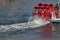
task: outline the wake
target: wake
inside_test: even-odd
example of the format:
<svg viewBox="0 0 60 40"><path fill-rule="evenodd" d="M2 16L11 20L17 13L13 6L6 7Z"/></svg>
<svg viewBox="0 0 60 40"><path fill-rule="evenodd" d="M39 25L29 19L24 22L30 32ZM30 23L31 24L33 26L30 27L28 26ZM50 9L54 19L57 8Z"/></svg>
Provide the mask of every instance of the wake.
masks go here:
<svg viewBox="0 0 60 40"><path fill-rule="evenodd" d="M0 28L0 32L4 32L12 30L23 30L27 28L34 28L42 26L47 24L50 23L43 20L42 19L37 17L36 15L34 18L32 17L29 18L28 22L23 23L19 23L10 25L1 25Z"/></svg>

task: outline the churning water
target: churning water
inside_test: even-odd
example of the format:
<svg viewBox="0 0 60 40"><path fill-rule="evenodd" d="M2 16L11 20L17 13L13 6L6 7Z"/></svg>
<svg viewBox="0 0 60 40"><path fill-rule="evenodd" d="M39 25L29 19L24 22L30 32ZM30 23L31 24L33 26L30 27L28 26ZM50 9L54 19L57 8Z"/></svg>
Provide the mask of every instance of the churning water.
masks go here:
<svg viewBox="0 0 60 40"><path fill-rule="evenodd" d="M35 17L35 18L30 17L28 21L29 22L20 23L8 25L1 25L0 28L0 32L4 32L2 33L6 32L10 31L9 32L18 30L21 31L22 31L29 28L31 29L35 29L34 28L42 26L48 24L50 22L45 22L45 21L41 19L36 16Z"/></svg>
<svg viewBox="0 0 60 40"><path fill-rule="evenodd" d="M59 28L60 24L51 24L45 25L48 23L50 23L43 20L42 19L37 17L38 16L32 17L32 10L35 4L41 3L39 2L45 3L49 2L50 3L54 3L54 4L58 2L57 0L52 0L54 1L50 0L46 0L42 1L43 0L11 0L7 1L7 0L6 1L2 0L0 2L0 40L59 40L60 38L60 33L59 35L60 31L59 29L60 27ZM43 26L44 25L46 26Z"/></svg>

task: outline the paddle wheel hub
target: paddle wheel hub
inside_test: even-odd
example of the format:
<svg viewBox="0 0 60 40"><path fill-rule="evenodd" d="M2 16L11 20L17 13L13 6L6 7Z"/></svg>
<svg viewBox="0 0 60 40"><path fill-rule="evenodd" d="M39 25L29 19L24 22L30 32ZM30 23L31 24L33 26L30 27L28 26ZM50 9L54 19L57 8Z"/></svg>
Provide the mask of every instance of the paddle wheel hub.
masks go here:
<svg viewBox="0 0 60 40"><path fill-rule="evenodd" d="M59 16L59 12L57 7L59 7L53 4L46 4L48 3L44 4L40 3L36 5L35 5L32 12L33 16L37 16L36 15L40 18L42 18L42 20L49 21L51 21L52 15L52 13L55 13L56 18L60 17Z"/></svg>

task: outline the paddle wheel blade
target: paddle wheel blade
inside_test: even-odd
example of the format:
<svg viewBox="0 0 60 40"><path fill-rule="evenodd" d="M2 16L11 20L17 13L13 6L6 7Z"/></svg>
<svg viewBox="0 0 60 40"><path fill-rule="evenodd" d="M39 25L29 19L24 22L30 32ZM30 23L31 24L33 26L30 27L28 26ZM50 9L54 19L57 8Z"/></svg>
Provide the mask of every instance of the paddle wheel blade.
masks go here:
<svg viewBox="0 0 60 40"><path fill-rule="evenodd" d="M37 16L43 20L47 21L51 21L53 12L55 12L55 15L57 19L59 17L59 13L56 5L52 4L47 4L49 3L44 4L41 3L37 4L37 6L35 5L33 9L33 13L32 11L33 16L39 15Z"/></svg>

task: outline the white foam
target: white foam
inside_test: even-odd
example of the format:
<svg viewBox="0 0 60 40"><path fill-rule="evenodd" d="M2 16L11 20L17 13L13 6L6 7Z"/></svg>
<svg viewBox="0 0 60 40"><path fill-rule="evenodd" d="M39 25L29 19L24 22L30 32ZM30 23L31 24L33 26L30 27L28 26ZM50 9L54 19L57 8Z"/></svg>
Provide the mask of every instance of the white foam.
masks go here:
<svg viewBox="0 0 60 40"><path fill-rule="evenodd" d="M44 21L37 17L37 16L33 18L31 16L29 20L29 21L25 23L20 23L9 25L1 25L0 27L0 31L5 31L13 29L11 30L18 30L16 29L21 30L28 28L33 28L40 27L40 26L48 24L49 22ZM32 21L30 20L33 19Z"/></svg>

